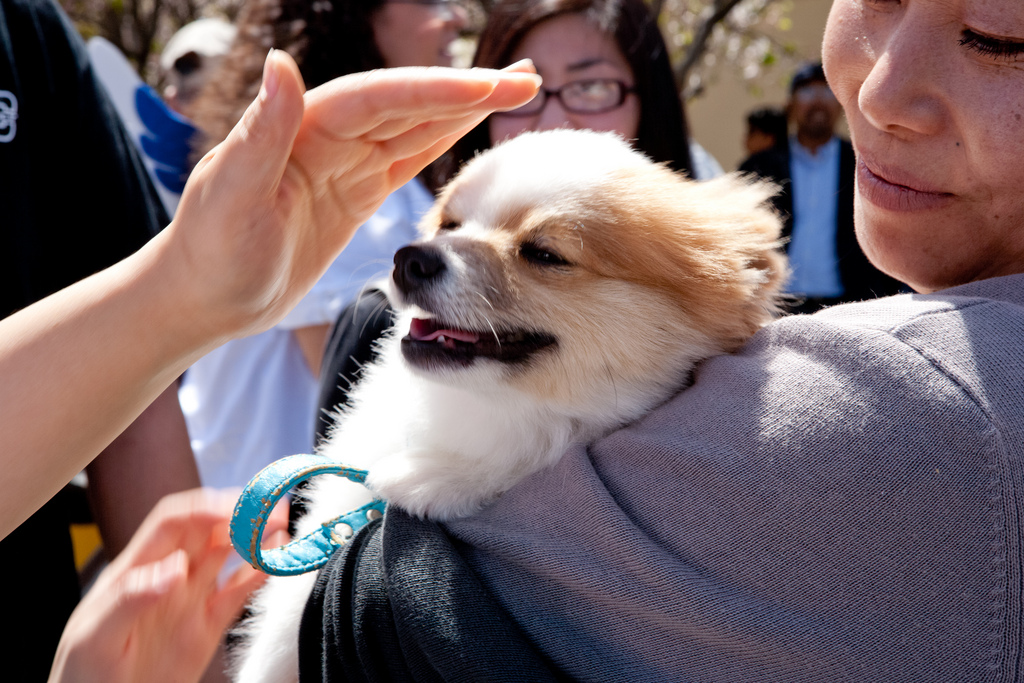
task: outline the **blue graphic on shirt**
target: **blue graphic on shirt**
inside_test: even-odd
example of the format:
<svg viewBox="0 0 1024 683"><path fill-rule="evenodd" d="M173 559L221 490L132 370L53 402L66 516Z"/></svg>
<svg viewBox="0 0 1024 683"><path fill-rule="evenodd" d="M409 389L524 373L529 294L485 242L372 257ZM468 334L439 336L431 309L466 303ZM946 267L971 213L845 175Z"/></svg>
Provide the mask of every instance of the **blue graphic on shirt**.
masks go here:
<svg viewBox="0 0 1024 683"><path fill-rule="evenodd" d="M189 156L190 149L189 140L197 130L188 119L169 108L152 88L147 85L140 85L135 92L135 107L139 118L147 131L140 136L140 145L144 154L155 162L154 175L159 183L173 193L181 194L190 171Z"/></svg>

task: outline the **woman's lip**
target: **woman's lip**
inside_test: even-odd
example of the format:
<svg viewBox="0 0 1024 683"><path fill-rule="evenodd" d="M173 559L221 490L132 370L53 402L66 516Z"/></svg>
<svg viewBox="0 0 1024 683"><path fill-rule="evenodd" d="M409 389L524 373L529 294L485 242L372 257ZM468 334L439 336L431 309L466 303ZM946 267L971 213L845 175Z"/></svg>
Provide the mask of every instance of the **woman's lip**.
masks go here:
<svg viewBox="0 0 1024 683"><path fill-rule="evenodd" d="M916 179L909 178L890 170L873 170L862 158L858 158L857 167L857 192L871 203L883 209L904 212L934 210L948 205L953 200L954 194L929 188L922 182Z"/></svg>

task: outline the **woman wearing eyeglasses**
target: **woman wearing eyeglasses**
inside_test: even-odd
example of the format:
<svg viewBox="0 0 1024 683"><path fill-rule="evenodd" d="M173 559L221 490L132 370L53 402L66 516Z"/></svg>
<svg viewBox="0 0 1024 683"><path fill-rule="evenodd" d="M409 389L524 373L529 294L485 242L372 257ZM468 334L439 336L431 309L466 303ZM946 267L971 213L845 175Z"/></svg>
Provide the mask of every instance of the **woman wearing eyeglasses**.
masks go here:
<svg viewBox="0 0 1024 683"><path fill-rule="evenodd" d="M528 130L543 130L561 127L617 132L653 159L668 163L672 168L695 175L689 145L686 121L663 38L643 0L499 0L493 7L480 38L473 66L504 67L526 57L532 60L544 81L543 90L532 102L516 110L493 115L454 146L445 165L440 167L445 175L451 175L464 160L502 140Z"/></svg>
<svg viewBox="0 0 1024 683"><path fill-rule="evenodd" d="M419 180L413 180L397 190L356 234L351 242L313 289L280 324L264 333L230 342L197 362L185 375L180 396L203 485L218 488L243 485L264 466L281 457L313 449L312 428L318 392L318 377L327 330L345 304L354 299L367 281L387 273L395 250L415 238L415 224L434 198ZM271 47L289 52L295 59L308 89L340 76L387 67L451 65L450 47L465 23L464 9L444 0L248 0L238 20L238 37L218 71L213 74L195 106L196 123L204 135L195 148L201 155L226 136L258 92L264 62Z"/></svg>

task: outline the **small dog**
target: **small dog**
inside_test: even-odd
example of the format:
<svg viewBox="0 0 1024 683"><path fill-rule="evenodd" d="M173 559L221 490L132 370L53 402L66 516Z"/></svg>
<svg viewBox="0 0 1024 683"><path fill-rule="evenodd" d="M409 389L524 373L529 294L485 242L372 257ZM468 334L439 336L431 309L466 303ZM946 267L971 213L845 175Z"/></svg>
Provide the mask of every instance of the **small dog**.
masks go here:
<svg viewBox="0 0 1024 683"><path fill-rule="evenodd" d="M370 471L366 488L336 477L321 477L310 491L310 507L299 529L300 534L377 496L417 516L445 520L471 514L532 473L554 464L572 442L588 442L645 414L686 385L696 362L736 349L778 313L787 267L779 249L780 221L765 204L774 187L732 176L698 184L654 163L613 134L560 130L524 134L472 159L442 193L424 223L425 239L397 252L388 296L400 312L397 333L382 342L380 360L369 366L322 452L335 460ZM297 627L316 574L272 578L258 596L237 678L243 682L297 680Z"/></svg>

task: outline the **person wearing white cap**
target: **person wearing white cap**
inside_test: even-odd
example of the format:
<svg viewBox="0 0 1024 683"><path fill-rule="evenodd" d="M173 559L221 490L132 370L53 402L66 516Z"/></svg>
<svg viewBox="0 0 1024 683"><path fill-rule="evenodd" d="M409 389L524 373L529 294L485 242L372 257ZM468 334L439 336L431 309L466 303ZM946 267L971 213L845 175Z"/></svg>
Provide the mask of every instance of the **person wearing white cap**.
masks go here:
<svg viewBox="0 0 1024 683"><path fill-rule="evenodd" d="M206 77L229 51L237 31L235 26L223 19L211 17L196 20L182 27L169 40L160 56L161 79L163 83L162 94L169 107L188 117L190 105L200 91Z"/></svg>

